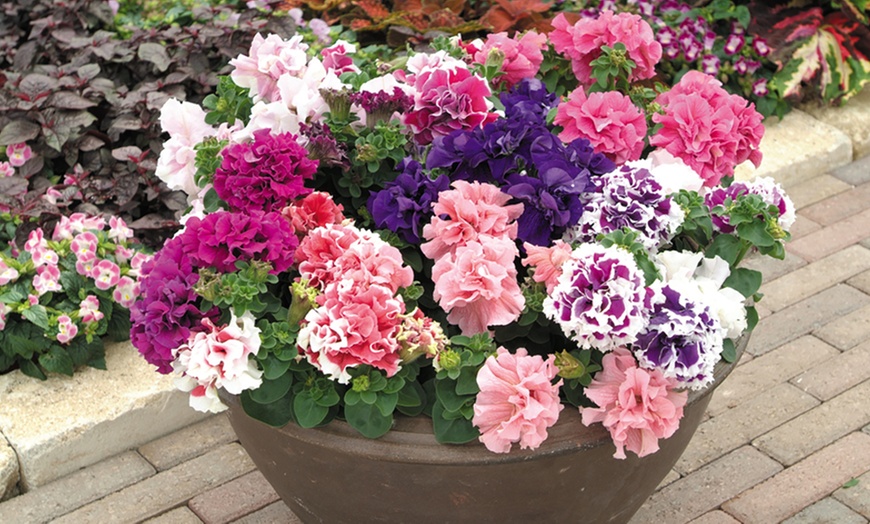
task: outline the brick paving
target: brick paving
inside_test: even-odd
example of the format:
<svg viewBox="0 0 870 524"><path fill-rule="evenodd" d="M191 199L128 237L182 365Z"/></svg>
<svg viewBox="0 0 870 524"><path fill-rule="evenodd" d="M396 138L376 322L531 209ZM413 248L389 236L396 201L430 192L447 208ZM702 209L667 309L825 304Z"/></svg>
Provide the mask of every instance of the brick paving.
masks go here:
<svg viewBox="0 0 870 524"><path fill-rule="evenodd" d="M795 185L799 216L786 263L751 262L767 276L762 290L769 296L759 304L763 315L741 364L716 391L705 420L686 452L656 492L633 519L631 524L656 524L867 523L870 514L870 365L870 159L864 159ZM223 416L216 416L152 442L110 458L0 504L0 523L112 523L116 522L189 523L295 524L299 523L255 469Z"/></svg>

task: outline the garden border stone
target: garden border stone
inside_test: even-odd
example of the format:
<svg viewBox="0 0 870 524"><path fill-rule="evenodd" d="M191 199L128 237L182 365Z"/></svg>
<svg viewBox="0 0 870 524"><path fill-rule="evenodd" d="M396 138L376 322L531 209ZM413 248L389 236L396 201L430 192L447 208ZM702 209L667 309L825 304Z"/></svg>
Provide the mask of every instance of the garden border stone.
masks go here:
<svg viewBox="0 0 870 524"><path fill-rule="evenodd" d="M27 491L111 456L146 443L202 419L205 415L189 408L186 394L176 390L171 377L159 375L128 342L106 344L107 371L90 368L80 369L73 377L53 376L47 381L34 380L18 371L0 376L0 431L16 454L19 467L16 473L21 491ZM0 489L10 481L0 476Z"/></svg>
<svg viewBox="0 0 870 524"><path fill-rule="evenodd" d="M870 84L842 106L836 107L824 106L818 103L810 103L802 105L801 109L822 122L839 129L848 135L852 142L854 159L870 155Z"/></svg>

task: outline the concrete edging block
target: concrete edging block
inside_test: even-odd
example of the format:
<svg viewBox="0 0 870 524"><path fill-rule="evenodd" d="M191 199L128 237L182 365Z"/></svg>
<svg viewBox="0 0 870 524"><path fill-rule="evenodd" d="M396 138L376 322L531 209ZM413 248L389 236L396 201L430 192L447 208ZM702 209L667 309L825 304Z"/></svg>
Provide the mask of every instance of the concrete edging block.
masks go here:
<svg viewBox="0 0 870 524"><path fill-rule="evenodd" d="M769 176L775 179L787 188L844 165L852 162L852 143L849 136L833 126L826 124L799 110L794 109L781 121L772 116L765 123L765 134L760 146L763 156L762 165L757 169L747 161L736 168L735 175L736 180L747 180L757 177Z"/></svg>
<svg viewBox="0 0 870 524"><path fill-rule="evenodd" d="M839 107L822 105L818 103L811 103L805 104L799 108L822 122L838 129L850 137L853 145L853 155L855 159L870 155L870 86L866 86L863 90L848 100L844 105Z"/></svg>
<svg viewBox="0 0 870 524"><path fill-rule="evenodd" d="M27 491L104 459L143 444L202 419L205 415L192 410L188 405L187 394L177 391L170 377L159 375L129 343L107 344L106 351L107 371L85 368L78 370L74 377L53 376L44 382L25 376L18 371L0 376L0 431L17 454L21 489Z"/></svg>

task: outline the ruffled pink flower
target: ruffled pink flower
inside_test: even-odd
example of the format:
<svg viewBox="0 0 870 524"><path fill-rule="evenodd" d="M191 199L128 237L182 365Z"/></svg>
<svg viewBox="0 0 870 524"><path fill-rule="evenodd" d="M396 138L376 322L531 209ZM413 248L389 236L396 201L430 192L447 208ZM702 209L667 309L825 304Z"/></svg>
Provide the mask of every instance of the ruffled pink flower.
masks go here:
<svg viewBox="0 0 870 524"><path fill-rule="evenodd" d="M561 12L552 22L554 30L548 35L556 51L570 59L574 73L581 86L588 87L594 84L596 80L591 77L592 68L591 63L601 55L601 47L605 45L612 47L617 43L624 43L629 58L636 63L636 67L629 76L629 81L648 79L655 75L655 66L662 57L662 45L657 41L650 25L638 15L627 13L614 14L610 11L603 11L597 19L581 18L572 26Z"/></svg>
<svg viewBox="0 0 870 524"><path fill-rule="evenodd" d="M641 457L659 450L658 439L671 437L678 428L687 398L687 391L675 391L677 384L675 380L666 378L660 370L648 370L639 368L632 354L626 348L618 348L604 356L602 368L585 391L585 395L599 407L595 408L581 408L582 422L587 426L600 421L609 431L616 447L615 458L625 459L625 448Z"/></svg>
<svg viewBox="0 0 870 524"><path fill-rule="evenodd" d="M32 149L25 143L9 144L6 149L6 153L10 166L18 167L22 166L32 158Z"/></svg>
<svg viewBox="0 0 870 524"><path fill-rule="evenodd" d="M78 312L80 320L84 323L87 324L99 321L104 317L103 313L99 310L100 305L99 300L95 295L88 295L85 299L80 302L80 307Z"/></svg>
<svg viewBox="0 0 870 524"><path fill-rule="evenodd" d="M499 347L495 356L488 357L477 375L477 383L480 390L476 398L472 422L481 432L480 441L492 452L507 453L517 441L522 449L537 449L548 436L547 429L557 422L560 411L565 407L560 403L559 392L562 380L552 385L553 380L557 375L558 369L555 365L555 355L550 355L546 361L539 355L529 356L526 349L518 348L515 356L503 347Z"/></svg>
<svg viewBox="0 0 870 524"><path fill-rule="evenodd" d="M465 336L485 332L490 325L506 325L516 320L524 308L525 300L517 282L517 274L514 264L518 251L514 242L504 237L482 237L457 248L454 253L438 258L432 270L432 279L435 284L433 296L444 311L448 312L447 320L458 326Z"/></svg>
<svg viewBox="0 0 870 524"><path fill-rule="evenodd" d="M339 40L330 46L325 48L321 52L322 58L322 65L328 70L332 70L337 76L347 72L353 72L357 73L360 71L358 67L354 65L351 55L356 53L356 46L343 40Z"/></svg>
<svg viewBox="0 0 870 524"><path fill-rule="evenodd" d="M78 332L78 326L74 323L68 315L61 315L58 319L58 333L55 338L62 344L66 344L76 336Z"/></svg>
<svg viewBox="0 0 870 524"><path fill-rule="evenodd" d="M543 59L542 51L547 45L547 36L534 31L530 31L518 38L510 38L506 32L488 34L485 42L481 49L474 52L473 58L476 63L485 64L489 55L493 50L497 50L504 54L504 60L501 69L502 74L495 79L495 84L501 88L507 90L524 78L533 78L539 70Z"/></svg>
<svg viewBox="0 0 870 524"><path fill-rule="evenodd" d="M524 248L527 253L527 257L522 260L523 265L530 267L534 267L534 272L532 277L534 281L545 283L548 294L550 293L556 285L561 274L561 266L571 258L572 249L570 245L560 240L556 240L553 246L548 247L536 246L528 243L524 243Z"/></svg>
<svg viewBox="0 0 870 524"><path fill-rule="evenodd" d="M302 239L294 255L295 260L299 265L299 270L301 277L309 281L309 285L322 289L334 278L335 261L361 236L358 229L337 224L329 224L315 229Z"/></svg>
<svg viewBox="0 0 870 524"><path fill-rule="evenodd" d="M402 324L406 304L388 288L377 284L367 287L357 286L351 281L342 281L331 283L318 298L320 306L307 314L297 338L297 344L310 363L331 378L341 383L348 383L351 377L346 369L365 364L384 371L390 377L399 370L401 348L397 338Z"/></svg>
<svg viewBox="0 0 870 524"><path fill-rule="evenodd" d="M344 220L343 212L343 206L335 203L329 193L317 191L307 195L303 198L292 203L282 210L282 214L290 220L291 224L297 235L303 236L313 229L330 224L337 224Z"/></svg>
<svg viewBox="0 0 870 524"><path fill-rule="evenodd" d="M646 119L642 111L632 103L630 98L616 91L593 93L587 97L581 86L570 94L567 100L559 105L554 123L563 127L559 137L564 143L569 143L578 138L588 138L595 151L602 153L619 165L626 162L639 159L642 153L647 130Z"/></svg>
<svg viewBox="0 0 870 524"><path fill-rule="evenodd" d="M453 190L441 191L437 202L433 207L433 217L430 223L424 226L423 236L429 241L421 245L421 250L428 258L436 260L459 247L476 240L481 236L516 238L518 228L516 220L523 212L523 204L506 205L512 197L501 191L494 185L459 180L452 183Z"/></svg>
<svg viewBox="0 0 870 524"><path fill-rule="evenodd" d="M333 278L351 281L357 286L381 285L389 289L394 293L400 289L411 285L414 280L414 274L412 269L404 265L403 258L399 250L382 240L376 235L369 235L359 239L349 246L347 250L335 261Z"/></svg>
<svg viewBox="0 0 870 524"><path fill-rule="evenodd" d="M161 109L160 123L163 131L170 135L170 139L165 142L159 157L155 173L170 189L183 191L188 195L195 195L198 189L193 177L196 171L195 160L196 153L194 147L205 138L216 134L216 130L205 122L205 112L199 105L171 98L165 102Z"/></svg>
<svg viewBox="0 0 870 524"><path fill-rule="evenodd" d="M251 94L255 101L264 100L268 102L280 101L279 90L276 82L284 75L300 77L304 74L308 61L307 53L308 45L302 42L302 35L297 35L285 41L279 35L271 34L265 38L258 33L253 39L248 55L240 55L229 62L234 68L230 76L237 85L250 89Z"/></svg>
<svg viewBox="0 0 870 524"><path fill-rule="evenodd" d="M404 122L414 133L416 142L421 145L428 145L436 137L446 135L458 129L475 129L496 119L497 115L491 112L492 104L487 98L492 94L486 80L472 73L458 62L451 68L437 69L425 68L413 77L414 95L414 107L404 114Z"/></svg>
<svg viewBox="0 0 870 524"><path fill-rule="evenodd" d="M722 177L731 175L738 164L748 160L756 166L760 165L762 154L758 147L764 132L761 115L743 97L728 94L717 79L697 71L690 71L668 92L660 94L656 100L663 108L664 114L653 114L653 121L661 124L661 128L650 140L651 145L662 148L683 161L701 175L707 187L717 186Z"/></svg>
<svg viewBox="0 0 870 524"><path fill-rule="evenodd" d="M94 279L96 287L101 290L107 290L116 285L120 280L120 267L110 260L104 259L96 263L93 268L90 275Z"/></svg>

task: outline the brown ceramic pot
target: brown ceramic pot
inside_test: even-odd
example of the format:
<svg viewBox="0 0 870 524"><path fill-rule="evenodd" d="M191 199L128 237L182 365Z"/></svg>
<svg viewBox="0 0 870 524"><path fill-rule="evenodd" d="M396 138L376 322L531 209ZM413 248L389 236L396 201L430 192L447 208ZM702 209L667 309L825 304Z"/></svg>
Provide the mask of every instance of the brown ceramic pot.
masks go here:
<svg viewBox="0 0 870 524"><path fill-rule="evenodd" d="M436 443L429 418L398 418L392 431L377 440L366 439L343 421L334 421L323 428L303 429L292 423L278 430L248 417L236 397L226 398L231 425L256 465L284 501L304 523L435 523L586 523L627 522L652 493L680 457L700 423L714 389L730 372L735 365L718 364L715 384L704 391L691 393L678 430L670 439L660 440L660 451L640 459L630 452L625 460L613 459L614 446L604 426L584 427L576 409L564 409L557 424L549 429L549 437L537 450L519 450L517 446L508 454L491 454L482 444L446 445ZM749 337L743 337L738 345L738 356L743 352Z"/></svg>

